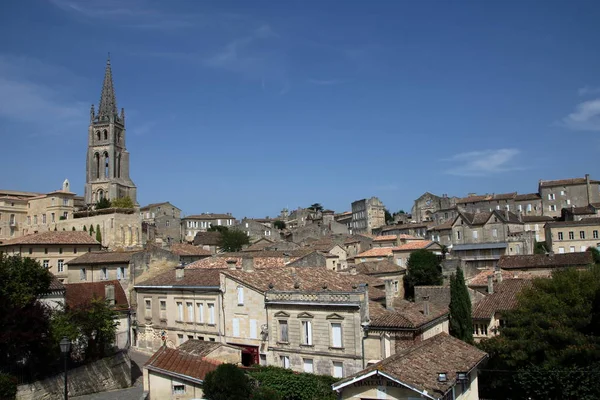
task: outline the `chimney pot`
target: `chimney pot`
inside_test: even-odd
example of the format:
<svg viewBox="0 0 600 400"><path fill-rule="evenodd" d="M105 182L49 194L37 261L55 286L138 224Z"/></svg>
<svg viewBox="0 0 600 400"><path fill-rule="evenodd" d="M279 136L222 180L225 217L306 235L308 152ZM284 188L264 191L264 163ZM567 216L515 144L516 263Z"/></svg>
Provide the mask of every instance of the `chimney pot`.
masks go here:
<svg viewBox="0 0 600 400"><path fill-rule="evenodd" d="M177 266L176 265L175 270L176 280L178 281L183 279L184 277L185 272L184 271L184 264L181 264Z"/></svg>
<svg viewBox="0 0 600 400"><path fill-rule="evenodd" d="M393 304L394 296L393 283L391 279L387 279L383 282L385 282L385 305L386 309L390 310L394 310Z"/></svg>
<svg viewBox="0 0 600 400"><path fill-rule="evenodd" d="M237 261L234 259L228 259L226 262L229 269L235 270L236 269L236 265Z"/></svg>
<svg viewBox="0 0 600 400"><path fill-rule="evenodd" d="M423 296L423 314L427 317L430 313L429 296Z"/></svg>
<svg viewBox="0 0 600 400"><path fill-rule="evenodd" d="M245 257L243 258L242 259L242 269L247 272L252 272L254 269L254 265L253 258L251 257Z"/></svg>
<svg viewBox="0 0 600 400"><path fill-rule="evenodd" d="M350 269L350 274L352 275L356 275L357 273L357 271L356 266L352 266Z"/></svg>
<svg viewBox="0 0 600 400"><path fill-rule="evenodd" d="M487 280L488 290L488 294L493 294L494 292L493 275L488 275Z"/></svg>
<svg viewBox="0 0 600 400"><path fill-rule="evenodd" d="M503 279L501 270L496 270L494 273L496 280L496 282L501 283Z"/></svg>

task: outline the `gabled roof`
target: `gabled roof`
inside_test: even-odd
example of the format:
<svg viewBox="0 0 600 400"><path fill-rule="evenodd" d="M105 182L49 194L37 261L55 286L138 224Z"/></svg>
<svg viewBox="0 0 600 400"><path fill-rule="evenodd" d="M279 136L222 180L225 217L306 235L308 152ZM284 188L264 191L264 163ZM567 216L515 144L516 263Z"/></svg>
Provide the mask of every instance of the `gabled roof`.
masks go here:
<svg viewBox="0 0 600 400"><path fill-rule="evenodd" d="M459 212L457 219L462 217L463 220L469 225L474 226L483 225L487 223L492 217L496 217L500 221L504 223L511 223L522 224L523 222L519 220L519 216L513 212L507 211L494 210L491 212L469 213L470 212Z"/></svg>
<svg viewBox="0 0 600 400"><path fill-rule="evenodd" d="M254 269L264 269L284 266L287 262L292 262L314 251L310 249L297 249L299 250L277 251L269 251L239 252L223 253L202 259L186 265L186 268L193 269L209 269L213 268L222 269L231 267L229 261L234 261L236 266L241 266L242 258L253 258Z"/></svg>
<svg viewBox="0 0 600 400"><path fill-rule="evenodd" d="M593 264L593 256L591 252L586 251L584 252L579 252L559 254L551 254L517 255L507 255L501 256L498 262L498 267L502 269L524 269L547 268L559 268L577 266L581 267Z"/></svg>
<svg viewBox="0 0 600 400"><path fill-rule="evenodd" d="M182 218L182 220L194 219L195 220L203 220L224 219L235 219L232 215L228 214L223 214L203 213L205 214L200 214L185 216L187 217Z"/></svg>
<svg viewBox="0 0 600 400"><path fill-rule="evenodd" d="M436 226L430 228L429 230L432 231L437 231L448 230L452 229L453 224L456 219L457 218L453 218L453 219L447 221L443 223Z"/></svg>
<svg viewBox="0 0 600 400"><path fill-rule="evenodd" d="M393 252L405 251L409 251L422 249L426 249L437 244L438 243L428 240L420 240L418 241L417 241L406 243L396 247L392 248Z"/></svg>
<svg viewBox="0 0 600 400"><path fill-rule="evenodd" d="M184 277L179 280L176 277L176 269L174 268L161 274L136 284L135 288L146 287L160 286L175 287L193 286L196 287L219 287L220 283L220 274L223 269L190 269L186 267L184 270Z"/></svg>
<svg viewBox="0 0 600 400"><path fill-rule="evenodd" d="M393 262L387 259L379 261L370 261L359 263L352 267L342 270L338 270L338 272L350 272L355 267L356 272L360 274L369 275L388 274L395 273L403 273L406 268L399 266Z"/></svg>
<svg viewBox="0 0 600 400"><path fill-rule="evenodd" d="M393 304L394 310L389 310L379 303L371 303L369 310L371 319L370 328L374 329L378 328L391 329L417 329L439 318L445 317L450 312L447 306L429 302L429 314L426 316L424 312L425 306L423 302L411 302L398 297L394 299Z"/></svg>
<svg viewBox="0 0 600 400"><path fill-rule="evenodd" d="M221 238L221 232L198 232L195 236L193 240L193 245L200 245L217 246Z"/></svg>
<svg viewBox="0 0 600 400"><path fill-rule="evenodd" d="M49 231L41 233L32 234L6 241L0 246L25 245L39 245L46 244L50 245L71 244L82 244L99 245L101 244L86 232L80 231Z"/></svg>
<svg viewBox="0 0 600 400"><path fill-rule="evenodd" d="M179 349L173 349L163 346L145 363L144 368L150 370L197 383L202 383L207 373L215 370L222 363L219 361L188 353Z"/></svg>
<svg viewBox="0 0 600 400"><path fill-rule="evenodd" d="M570 178L572 179L552 180L540 180L539 185L541 187L549 187L562 186L579 185L586 184L586 178ZM600 181L590 179L590 183L596 184L600 183Z"/></svg>
<svg viewBox="0 0 600 400"><path fill-rule="evenodd" d="M209 256L213 253L200 247L185 243L177 243L171 245L171 252L177 255L182 256Z"/></svg>
<svg viewBox="0 0 600 400"><path fill-rule="evenodd" d="M134 255L143 251L141 250L137 250L133 251L101 251L89 252L82 255L67 262L68 265L78 265L101 264L129 263Z"/></svg>
<svg viewBox="0 0 600 400"><path fill-rule="evenodd" d="M140 211L150 210L149 209L167 204L176 209L181 211L182 210L168 202L167 200L167 202L153 203L152 203L140 208Z"/></svg>
<svg viewBox="0 0 600 400"><path fill-rule="evenodd" d="M90 282L64 284L66 291L66 303L68 307L77 307L85 305L95 298L105 299L105 287L110 285L114 286L115 304L115 308L124 309L130 308L124 291L119 281L117 280L108 280L110 281Z"/></svg>
<svg viewBox="0 0 600 400"><path fill-rule="evenodd" d="M488 295L479 302L473 311L473 318L480 319L490 319L495 313L514 309L517 305L517 295L524 289L531 286L533 280L529 279L508 279L498 283L494 283L494 292Z"/></svg>
<svg viewBox="0 0 600 400"><path fill-rule="evenodd" d="M373 248L363 252L356 255L355 258L370 257L383 257L390 256L394 253L392 253L393 248L391 247L380 247L376 248Z"/></svg>
<svg viewBox="0 0 600 400"><path fill-rule="evenodd" d="M441 333L419 343L405 350L395 354L371 366L332 385L333 390L338 390L348 385L370 376L381 376L395 381L422 394L425 398L440 399L457 383L457 372L469 372L487 358L487 354L474 346L468 344L445 333ZM438 373L447 373L447 380L443 382L438 381Z"/></svg>
<svg viewBox="0 0 600 400"><path fill-rule="evenodd" d="M516 195L514 200L517 201L539 200L541 200L541 196L537 193L530 193L528 194L518 194Z"/></svg>

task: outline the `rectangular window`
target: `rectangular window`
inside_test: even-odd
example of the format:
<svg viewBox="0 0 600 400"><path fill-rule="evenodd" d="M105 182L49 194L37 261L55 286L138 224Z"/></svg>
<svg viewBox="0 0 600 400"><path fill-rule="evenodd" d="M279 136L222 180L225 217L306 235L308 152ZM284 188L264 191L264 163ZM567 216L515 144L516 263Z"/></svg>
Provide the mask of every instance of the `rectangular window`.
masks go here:
<svg viewBox="0 0 600 400"><path fill-rule="evenodd" d="M61 248L59 248L59 254L62 254L63 253L63 249Z"/></svg>
<svg viewBox="0 0 600 400"><path fill-rule="evenodd" d="M570 199L567 199L565 202L566 205L570 205L571 203Z"/></svg>
<svg viewBox="0 0 600 400"><path fill-rule="evenodd" d="M251 319L250 322L250 338L254 339L258 339L257 328L257 320L253 319Z"/></svg>
<svg viewBox="0 0 600 400"><path fill-rule="evenodd" d="M282 342L286 343L289 341L288 338L288 321L286 320L279 320L279 333L280 333L279 337L279 341Z"/></svg>
<svg viewBox="0 0 600 400"><path fill-rule="evenodd" d="M180 345L184 343L185 342L184 337L184 335L182 334L178 334L177 337L177 344Z"/></svg>
<svg viewBox="0 0 600 400"><path fill-rule="evenodd" d="M529 204L527 206L527 212L531 212L532 210L532 206L533 205Z"/></svg>
<svg viewBox="0 0 600 400"><path fill-rule="evenodd" d="M150 299L146 299L145 302L145 317L147 318L151 318L151 301Z"/></svg>
<svg viewBox="0 0 600 400"><path fill-rule="evenodd" d="M549 207L549 211L556 211L556 205L550 205Z"/></svg>
<svg viewBox="0 0 600 400"><path fill-rule="evenodd" d="M342 328L341 323L332 323L331 326L331 343L332 347L337 348L342 348Z"/></svg>
<svg viewBox="0 0 600 400"><path fill-rule="evenodd" d="M459 231L456 232L457 240L460 240L461 238L461 232Z"/></svg>
<svg viewBox="0 0 600 400"><path fill-rule="evenodd" d="M558 253L561 254L565 253L565 248L563 247L559 247L558 251L559 249Z"/></svg>
<svg viewBox="0 0 600 400"><path fill-rule="evenodd" d="M599 238L598 234L598 230L594 230L593 233L593 237L594 239L598 239Z"/></svg>
<svg viewBox="0 0 600 400"><path fill-rule="evenodd" d="M517 207L518 211L521 212L523 211L522 206L520 203Z"/></svg>
<svg viewBox="0 0 600 400"><path fill-rule="evenodd" d="M101 268L101 280L107 280L108 278L108 272L106 267L102 267L104 268Z"/></svg>
<svg viewBox="0 0 600 400"><path fill-rule="evenodd" d="M303 360L304 368L304 372L307 373L312 373L314 372L313 361L312 359L305 359Z"/></svg>
<svg viewBox="0 0 600 400"><path fill-rule="evenodd" d="M570 246L570 252L573 253L575 252L575 246Z"/></svg>
<svg viewBox="0 0 600 400"><path fill-rule="evenodd" d="M177 313L178 311L177 317L178 315L177 321L183 321L183 303L181 302L176 302L177 308Z"/></svg>
<svg viewBox="0 0 600 400"><path fill-rule="evenodd" d="M86 268L80 268L80 280L83 281L87 280Z"/></svg>
<svg viewBox="0 0 600 400"><path fill-rule="evenodd" d="M561 196L564 196L565 195L565 191L563 190L561 190L560 193Z"/></svg>
<svg viewBox="0 0 600 400"><path fill-rule="evenodd" d="M478 237L478 231L473 231L472 233L473 239L477 239Z"/></svg>
<svg viewBox="0 0 600 400"><path fill-rule="evenodd" d="M187 302L186 305L187 309L188 317L187 321L191 323L192 322L194 322L194 316L193 303L191 302Z"/></svg>
<svg viewBox="0 0 600 400"><path fill-rule="evenodd" d="M307 345L311 345L313 344L312 337L312 322L310 321L302 321L302 344Z"/></svg>
<svg viewBox="0 0 600 400"><path fill-rule="evenodd" d="M238 305L243 305L244 303L244 295L243 288L242 286L238 286L237 289L237 297Z"/></svg>
<svg viewBox="0 0 600 400"><path fill-rule="evenodd" d="M43 214L42 217L42 224L46 224L46 220L47 220L46 214Z"/></svg>
<svg viewBox="0 0 600 400"><path fill-rule="evenodd" d="M232 336L235 337L239 337L240 335L240 322L238 318L233 318L232 323Z"/></svg>
<svg viewBox="0 0 600 400"><path fill-rule="evenodd" d="M119 267L117 269L118 277L119 281L121 279L126 279L126 268L124 267Z"/></svg>
<svg viewBox="0 0 600 400"><path fill-rule="evenodd" d="M496 228L495 227L492 231L492 235L494 238L498 237L498 232Z"/></svg>
<svg viewBox="0 0 600 400"><path fill-rule="evenodd" d="M209 316L209 324L215 324L215 311L214 304L210 303L206 306L208 306Z"/></svg>
<svg viewBox="0 0 600 400"><path fill-rule="evenodd" d="M64 270L64 260L60 259L59 259L57 263L58 267L58 272L63 272Z"/></svg>
<svg viewBox="0 0 600 400"><path fill-rule="evenodd" d="M289 356L280 356L281 366L283 368L290 368L290 361Z"/></svg>
<svg viewBox="0 0 600 400"><path fill-rule="evenodd" d="M43 267L45 268L49 268L49 260L43 260Z"/></svg>
<svg viewBox="0 0 600 400"><path fill-rule="evenodd" d="M570 240L574 240L574 233L573 231L569 231L568 236Z"/></svg>
<svg viewBox="0 0 600 400"><path fill-rule="evenodd" d="M558 232L558 240L563 240L564 236L563 238L563 232Z"/></svg>
<svg viewBox="0 0 600 400"><path fill-rule="evenodd" d="M333 371L332 376L338 378L342 378L343 376L343 363L334 361L333 364Z"/></svg>
<svg viewBox="0 0 600 400"><path fill-rule="evenodd" d="M55 213L51 213L51 222L54 223L55 221Z"/></svg>
<svg viewBox="0 0 600 400"><path fill-rule="evenodd" d="M204 323L204 304L202 303L197 303L197 322L200 323Z"/></svg>
<svg viewBox="0 0 600 400"><path fill-rule="evenodd" d="M160 308L160 319L162 320L166 320L167 317L166 300L160 300L160 304L159 302Z"/></svg>
<svg viewBox="0 0 600 400"><path fill-rule="evenodd" d="M579 232L580 234L580 239L585 239L585 231L581 231Z"/></svg>

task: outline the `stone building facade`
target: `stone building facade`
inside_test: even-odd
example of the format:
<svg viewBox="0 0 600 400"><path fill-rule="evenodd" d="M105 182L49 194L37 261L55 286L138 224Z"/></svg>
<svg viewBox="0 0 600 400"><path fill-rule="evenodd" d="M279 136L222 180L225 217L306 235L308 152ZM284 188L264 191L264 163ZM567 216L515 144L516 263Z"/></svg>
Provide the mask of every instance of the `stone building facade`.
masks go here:
<svg viewBox="0 0 600 400"><path fill-rule="evenodd" d="M372 197L369 199L363 199L352 202L352 233L366 233L371 234L373 229L375 229L385 225L385 207L381 200L376 197Z"/></svg>
<svg viewBox="0 0 600 400"><path fill-rule="evenodd" d="M539 185L539 193L541 197L543 211L544 215L555 217L560 217L562 208L587 206L591 203L596 203L600 202L600 181L590 179L589 173L583 178L578 178L558 180L540 180Z"/></svg>
<svg viewBox="0 0 600 400"><path fill-rule="evenodd" d="M585 251L590 247L594 247L600 249L600 218L586 218L576 221L560 221L550 222L545 225L545 237L548 248L556 254L580 252Z"/></svg>
<svg viewBox="0 0 600 400"><path fill-rule="evenodd" d="M192 243L197 233L202 232L206 232L212 226L223 226L231 228L235 225L236 220L230 213L222 214L205 213L203 214L192 215L181 218L182 239L189 243Z"/></svg>
<svg viewBox="0 0 600 400"><path fill-rule="evenodd" d="M147 241L160 243L168 246L172 244L181 243L181 210L167 201L162 203L154 203L140 208L140 215L142 220L142 224L146 224L146 231L149 232L145 238L144 243Z"/></svg>
<svg viewBox="0 0 600 400"><path fill-rule="evenodd" d="M426 192L414 201L414 204L411 211L412 217L412 221L419 223L433 221L435 213L441 210L446 210L452 208L456 205L457 197L448 197L445 193L441 196Z"/></svg>

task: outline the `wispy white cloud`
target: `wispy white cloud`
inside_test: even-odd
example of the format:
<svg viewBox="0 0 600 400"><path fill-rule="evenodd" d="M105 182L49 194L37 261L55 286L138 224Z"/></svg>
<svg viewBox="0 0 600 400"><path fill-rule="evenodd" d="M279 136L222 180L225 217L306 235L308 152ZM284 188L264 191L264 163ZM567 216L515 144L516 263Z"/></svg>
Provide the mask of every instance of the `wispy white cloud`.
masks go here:
<svg viewBox="0 0 600 400"><path fill-rule="evenodd" d="M0 110L0 118L15 122L24 123L42 134L65 134L72 127L85 125L89 105L73 98L72 91L70 85L81 80L68 73L63 67L47 65L36 59L0 55ZM63 84L59 86L53 86L45 82L57 82L58 79Z"/></svg>
<svg viewBox="0 0 600 400"><path fill-rule="evenodd" d="M322 80L324 79L318 79L308 78L307 81L308 83L320 86L330 86L342 84L346 82L346 80L338 79L328 79Z"/></svg>
<svg viewBox="0 0 600 400"><path fill-rule="evenodd" d="M441 161L450 162L454 165L445 171L448 174L462 176L486 176L499 173L523 169L513 164L514 159L521 153L518 149L510 148L476 151L460 153Z"/></svg>
<svg viewBox="0 0 600 400"><path fill-rule="evenodd" d="M600 93L600 87L592 87L587 85L583 87L578 89L578 95L580 96L584 96L589 95L596 94Z"/></svg>
<svg viewBox="0 0 600 400"><path fill-rule="evenodd" d="M600 131L600 99L596 99L592 100L586 101L577 105L574 111L564 118L562 120L561 125L570 129L576 130L595 131Z"/></svg>

